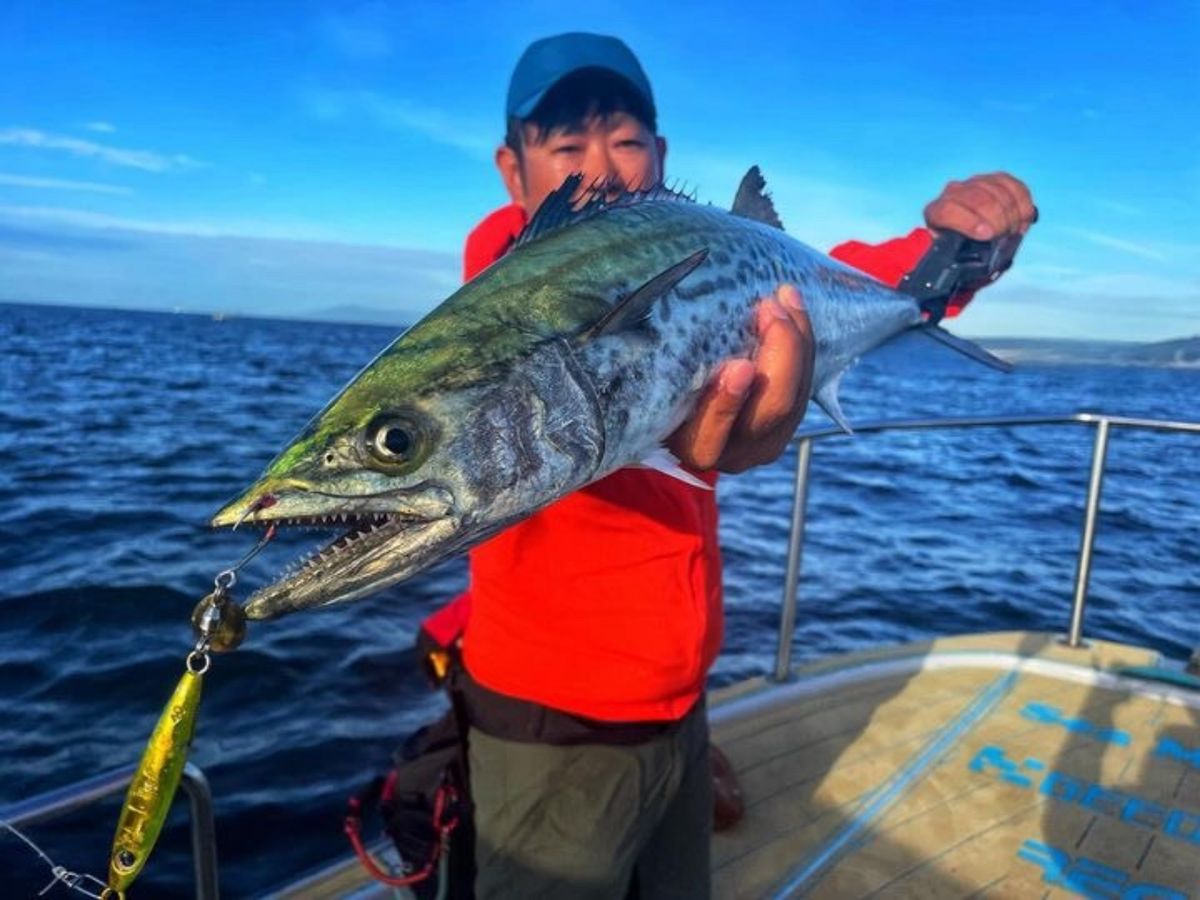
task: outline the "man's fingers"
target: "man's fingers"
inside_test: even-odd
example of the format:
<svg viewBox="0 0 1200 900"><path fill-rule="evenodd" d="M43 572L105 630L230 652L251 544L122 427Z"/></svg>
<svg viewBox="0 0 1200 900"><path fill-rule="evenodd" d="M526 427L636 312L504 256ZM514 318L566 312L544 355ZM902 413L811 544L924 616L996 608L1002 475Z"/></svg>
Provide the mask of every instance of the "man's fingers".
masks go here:
<svg viewBox="0 0 1200 900"><path fill-rule="evenodd" d="M774 297L761 302L758 309L759 348L754 359L756 377L733 430L733 437L718 463L723 471L738 471L775 458L784 450L804 413L811 383L813 356L810 324L798 291L793 286L784 286L777 291Z"/></svg>
<svg viewBox="0 0 1200 900"><path fill-rule="evenodd" d="M755 365L745 358L725 361L717 376L702 395L688 421L676 431L670 442L671 448L683 462L699 470L706 470L715 467L720 459L735 423L755 380Z"/></svg>
<svg viewBox="0 0 1200 900"><path fill-rule="evenodd" d="M1005 185L1016 199L1019 212L1019 219L1025 229L1037 219L1037 210L1028 187L1020 180L1005 172L997 172L990 177Z"/></svg>
<svg viewBox="0 0 1200 900"><path fill-rule="evenodd" d="M811 326L799 292L792 286L781 286L771 298L762 299L755 310L759 346L753 361L744 359L727 360L701 396L691 416L671 437L667 444L682 462L701 470L717 467L730 473L775 459L786 447L806 407L811 384L813 359Z"/></svg>
<svg viewBox="0 0 1200 900"><path fill-rule="evenodd" d="M927 208L926 220L929 227L938 230L952 230L982 240L990 239L995 233L993 225L981 217L975 209L955 197L943 196Z"/></svg>
<svg viewBox="0 0 1200 900"><path fill-rule="evenodd" d="M1037 216L1028 187L1007 173L994 173L974 177L961 182L953 181L948 183L941 195L926 207L925 214L927 223L931 228L956 231L981 240L989 240L1006 233L1024 233Z"/></svg>
<svg viewBox="0 0 1200 900"><path fill-rule="evenodd" d="M966 228L954 228L980 240L990 240L1008 228L1008 215L1002 200L984 186L975 182L965 181L952 192L947 192L942 198L948 212L961 210L962 222Z"/></svg>
<svg viewBox="0 0 1200 900"><path fill-rule="evenodd" d="M1020 212L1017 198L1004 183L987 176L971 180L968 185L973 189L972 198L977 200L979 212L995 227L995 235L1014 231L1020 226Z"/></svg>
<svg viewBox="0 0 1200 900"><path fill-rule="evenodd" d="M759 376L754 385L739 424L753 433L758 433L784 417L791 411L802 370L801 338L795 320L777 299L770 298L761 302L758 309L758 326L759 346L754 358L754 366Z"/></svg>

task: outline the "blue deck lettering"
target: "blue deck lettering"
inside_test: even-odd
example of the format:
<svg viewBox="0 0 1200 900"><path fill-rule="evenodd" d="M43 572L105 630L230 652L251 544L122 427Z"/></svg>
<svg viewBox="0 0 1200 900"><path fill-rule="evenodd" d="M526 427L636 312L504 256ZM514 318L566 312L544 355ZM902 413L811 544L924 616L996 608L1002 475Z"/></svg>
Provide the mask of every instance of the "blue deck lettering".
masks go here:
<svg viewBox="0 0 1200 900"><path fill-rule="evenodd" d="M1200 769L1200 747L1190 748L1168 737L1162 737L1153 752L1156 757L1171 759L1185 764L1193 768Z"/></svg>
<svg viewBox="0 0 1200 900"><path fill-rule="evenodd" d="M1097 741L1122 746L1131 746L1131 737L1127 731L1103 727L1081 717L1069 717L1057 707L1039 702L1030 702L1019 712L1023 718L1041 724L1060 726L1072 734L1080 734Z"/></svg>
<svg viewBox="0 0 1200 900"><path fill-rule="evenodd" d="M1121 790L1085 780L1047 767L1044 762L1030 757L1020 762L1008 756L1004 748L997 745L989 745L981 748L967 764L970 770L1023 789L1031 789L1058 802L1076 805L1094 814L1117 820L1143 830L1154 832L1194 845L1200 845L1200 813L1171 808Z"/></svg>
<svg viewBox="0 0 1200 900"><path fill-rule="evenodd" d="M1072 858L1067 852L1035 840L1026 840L1017 853L1018 858L1042 867L1043 881L1049 885L1062 888L1096 900L1190 900L1188 894L1165 886L1144 882L1132 882L1130 874L1086 857Z"/></svg>

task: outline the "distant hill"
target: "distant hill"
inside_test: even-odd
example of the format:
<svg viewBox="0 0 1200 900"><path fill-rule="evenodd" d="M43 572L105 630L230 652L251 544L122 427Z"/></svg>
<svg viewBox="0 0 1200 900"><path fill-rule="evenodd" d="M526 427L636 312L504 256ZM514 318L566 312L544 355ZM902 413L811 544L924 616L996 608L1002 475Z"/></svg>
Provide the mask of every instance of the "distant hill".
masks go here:
<svg viewBox="0 0 1200 900"><path fill-rule="evenodd" d="M376 307L349 305L340 305L312 311L307 311L293 314L293 317L309 320L337 322L353 324L370 324L392 326L406 326L421 317L412 311L401 308L389 310Z"/></svg>
<svg viewBox="0 0 1200 900"><path fill-rule="evenodd" d="M1148 343L1031 338L984 338L975 340L993 353L1013 363L1031 363L1047 365L1111 365L1165 367L1200 367L1200 335L1191 337ZM378 325L402 329L421 318L419 314L400 308L389 310L368 306L341 305L297 314L292 317L316 321ZM918 340L915 345L924 359L928 357L928 344ZM894 349L902 355L910 342L902 342Z"/></svg>
<svg viewBox="0 0 1200 900"><path fill-rule="evenodd" d="M1164 367L1200 367L1200 335L1192 337L1147 343L1061 340L1057 339L984 339L979 342L999 356L1014 363L1027 363L1077 365L1118 365Z"/></svg>
<svg viewBox="0 0 1200 900"><path fill-rule="evenodd" d="M1189 367L1200 366L1200 335L1191 337L1137 345L1125 350L1129 361L1136 364Z"/></svg>

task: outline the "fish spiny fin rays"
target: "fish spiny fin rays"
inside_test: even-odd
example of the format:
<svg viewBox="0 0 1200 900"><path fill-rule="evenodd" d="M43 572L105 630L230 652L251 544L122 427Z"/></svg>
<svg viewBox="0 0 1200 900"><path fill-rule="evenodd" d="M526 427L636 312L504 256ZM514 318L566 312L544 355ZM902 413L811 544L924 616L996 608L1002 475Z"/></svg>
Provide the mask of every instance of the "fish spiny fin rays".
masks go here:
<svg viewBox="0 0 1200 900"><path fill-rule="evenodd" d="M841 377L840 373L820 388L813 398L832 421L847 434L853 434L853 430L841 409L838 394Z"/></svg>
<svg viewBox="0 0 1200 900"><path fill-rule="evenodd" d="M731 210L735 215L760 222L784 231L782 223L774 207L771 197L765 191L766 183L758 166L756 165L750 168L739 185Z"/></svg>
<svg viewBox="0 0 1200 900"><path fill-rule="evenodd" d="M713 490L710 485L682 468L679 460L665 447L660 446L648 456L639 463L640 467L657 471L697 488L708 491Z"/></svg>
<svg viewBox="0 0 1200 900"><path fill-rule="evenodd" d="M942 344L973 360L1005 373L1010 373L1014 368L1012 364L996 356L975 343L955 335L937 325L931 324L916 327L917 333L921 334Z"/></svg>
<svg viewBox="0 0 1200 900"><path fill-rule="evenodd" d="M703 248L655 276L628 296L620 300L582 334L579 340L584 342L600 336L638 326L645 321L654 302L667 293L704 262L708 255L708 248Z"/></svg>
<svg viewBox="0 0 1200 900"><path fill-rule="evenodd" d="M582 203L575 199L583 180L581 173L575 173L568 176L561 185L547 196L513 244L515 249L611 209L635 205L643 202L667 200L689 203L694 201L692 197L660 183L649 188L624 191L610 198L603 181L595 181L583 191Z"/></svg>

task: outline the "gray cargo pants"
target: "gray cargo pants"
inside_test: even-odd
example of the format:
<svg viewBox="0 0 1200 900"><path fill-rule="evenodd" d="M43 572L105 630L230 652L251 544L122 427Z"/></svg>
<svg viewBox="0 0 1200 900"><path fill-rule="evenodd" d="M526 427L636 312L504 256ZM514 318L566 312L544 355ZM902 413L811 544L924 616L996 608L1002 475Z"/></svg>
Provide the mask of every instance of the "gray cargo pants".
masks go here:
<svg viewBox="0 0 1200 900"><path fill-rule="evenodd" d="M705 704L701 703L667 734L633 746L595 745L556 746L501 740L470 729L469 754L476 831L476 895L481 900L551 898L623 900L634 883L639 900L670 898L702 900L710 895L710 841L713 804Z"/></svg>

